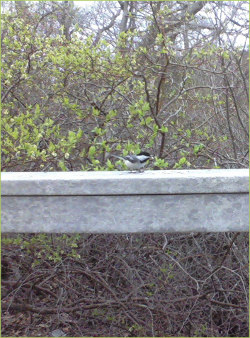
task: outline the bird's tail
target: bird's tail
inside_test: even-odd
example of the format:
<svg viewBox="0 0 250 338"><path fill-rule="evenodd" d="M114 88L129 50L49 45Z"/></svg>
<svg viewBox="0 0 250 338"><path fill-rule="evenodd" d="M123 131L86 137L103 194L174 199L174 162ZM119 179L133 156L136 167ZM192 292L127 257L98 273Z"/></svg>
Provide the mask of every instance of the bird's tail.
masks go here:
<svg viewBox="0 0 250 338"><path fill-rule="evenodd" d="M120 156L112 155L112 154L109 156L113 157L123 160L124 160L124 158Z"/></svg>

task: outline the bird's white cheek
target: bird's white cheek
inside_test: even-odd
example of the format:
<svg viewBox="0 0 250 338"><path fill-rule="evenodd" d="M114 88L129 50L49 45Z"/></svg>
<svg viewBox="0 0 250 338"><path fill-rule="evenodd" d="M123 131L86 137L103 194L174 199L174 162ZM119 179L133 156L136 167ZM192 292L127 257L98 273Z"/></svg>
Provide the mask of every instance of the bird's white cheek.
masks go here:
<svg viewBox="0 0 250 338"><path fill-rule="evenodd" d="M145 161L145 160L149 159L149 157L144 155L140 155L140 159L141 161Z"/></svg>

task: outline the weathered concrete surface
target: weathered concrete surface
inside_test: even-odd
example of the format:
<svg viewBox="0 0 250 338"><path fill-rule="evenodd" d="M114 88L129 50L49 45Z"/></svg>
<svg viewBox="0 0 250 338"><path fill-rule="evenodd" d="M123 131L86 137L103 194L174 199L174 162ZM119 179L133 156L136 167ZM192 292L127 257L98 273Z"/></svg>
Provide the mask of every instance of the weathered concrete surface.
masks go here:
<svg viewBox="0 0 250 338"><path fill-rule="evenodd" d="M54 196L10 197L2 198L2 231L21 232L79 232L100 233L157 232L174 232L199 231L203 232L216 231L248 231L248 198L247 194L204 194L200 195L166 195L122 196Z"/></svg>
<svg viewBox="0 0 250 338"><path fill-rule="evenodd" d="M46 173L42 172L2 172L2 195L110 195L139 194L176 194L209 193L231 193L248 192L249 173L248 169L213 169L211 170L192 170L146 171L143 173L130 173L126 171L98 172L50 172Z"/></svg>
<svg viewBox="0 0 250 338"><path fill-rule="evenodd" d="M248 169L243 169L231 170L147 171L141 174L124 172L81 172L27 173L2 173L2 232L78 232L101 233L153 232L228 231L248 231L249 218L248 213Z"/></svg>

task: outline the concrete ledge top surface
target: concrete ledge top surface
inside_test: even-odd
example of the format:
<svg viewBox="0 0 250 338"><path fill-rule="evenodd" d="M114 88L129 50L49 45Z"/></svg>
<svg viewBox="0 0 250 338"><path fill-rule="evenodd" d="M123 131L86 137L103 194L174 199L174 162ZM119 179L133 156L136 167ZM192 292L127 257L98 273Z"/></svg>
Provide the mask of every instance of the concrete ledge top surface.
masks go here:
<svg viewBox="0 0 250 338"><path fill-rule="evenodd" d="M249 169L208 169L198 170L168 170L146 171L142 173L133 173L125 171L105 171L73 172L1 172L1 186L2 196L21 196L32 195L43 196L78 195L82 196L87 195L142 195L146 194L151 195L166 194L164 195L179 194L196 194L229 193L249 193Z"/></svg>

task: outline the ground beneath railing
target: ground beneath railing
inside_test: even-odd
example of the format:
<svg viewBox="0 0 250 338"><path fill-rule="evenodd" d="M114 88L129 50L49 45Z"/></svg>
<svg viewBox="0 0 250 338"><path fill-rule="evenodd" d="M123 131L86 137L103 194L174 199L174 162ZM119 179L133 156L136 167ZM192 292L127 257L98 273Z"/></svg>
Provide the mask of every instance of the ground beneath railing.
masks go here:
<svg viewBox="0 0 250 338"><path fill-rule="evenodd" d="M19 235L2 234L2 337L17 337L51 336L56 329L66 336L113 336L129 337L176 336L248 337L248 233L195 233L189 234L82 235L56 235L32 234Z"/></svg>

